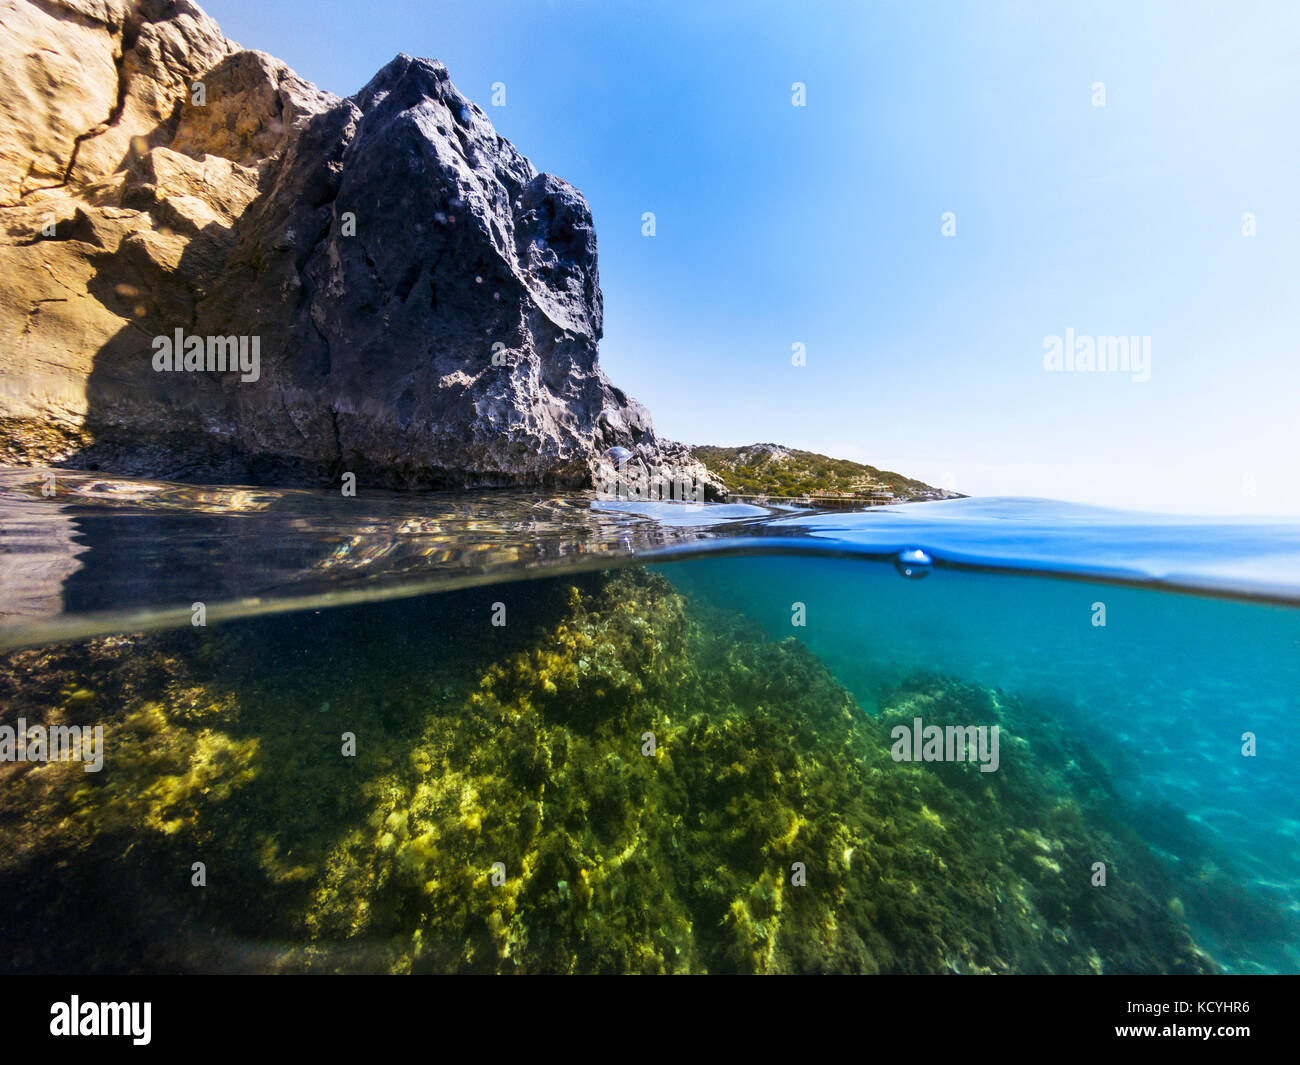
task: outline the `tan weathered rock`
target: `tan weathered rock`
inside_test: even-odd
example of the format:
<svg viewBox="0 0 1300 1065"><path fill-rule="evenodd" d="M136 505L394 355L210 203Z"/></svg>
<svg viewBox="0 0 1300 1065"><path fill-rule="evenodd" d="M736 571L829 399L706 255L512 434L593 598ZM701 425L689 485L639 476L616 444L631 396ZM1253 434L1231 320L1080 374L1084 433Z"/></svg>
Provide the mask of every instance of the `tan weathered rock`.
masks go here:
<svg viewBox="0 0 1300 1065"><path fill-rule="evenodd" d="M117 103L121 33L126 2L35 4L20 0L0 0L0 69L4 78L0 93L0 206L16 204L24 194L63 185L80 138L107 121Z"/></svg>

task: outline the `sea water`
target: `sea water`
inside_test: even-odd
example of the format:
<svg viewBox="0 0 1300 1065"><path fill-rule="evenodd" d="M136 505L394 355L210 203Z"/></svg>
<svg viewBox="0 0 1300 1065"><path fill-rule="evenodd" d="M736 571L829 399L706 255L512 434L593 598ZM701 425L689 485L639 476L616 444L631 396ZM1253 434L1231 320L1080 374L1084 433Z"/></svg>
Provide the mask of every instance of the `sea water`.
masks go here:
<svg viewBox="0 0 1300 1065"><path fill-rule="evenodd" d="M1291 522L1167 518L1028 500L958 500L830 513L795 507L641 504L524 493L412 496L171 485L60 471L0 471L0 817L0 966L7 971L1288 972L1300 970L1300 705L1300 527Z"/></svg>

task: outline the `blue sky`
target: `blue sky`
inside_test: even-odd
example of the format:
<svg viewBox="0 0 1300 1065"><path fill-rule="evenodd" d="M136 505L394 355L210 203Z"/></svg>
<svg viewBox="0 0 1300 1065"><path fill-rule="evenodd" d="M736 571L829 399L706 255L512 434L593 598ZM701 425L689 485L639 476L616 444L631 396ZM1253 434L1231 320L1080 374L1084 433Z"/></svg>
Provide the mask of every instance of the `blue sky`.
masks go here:
<svg viewBox="0 0 1300 1065"><path fill-rule="evenodd" d="M1270 3L735 2L391 2L360 5L353 0L210 0L204 6L240 44L273 53L317 85L347 96L399 51L441 59L455 83L534 164L577 185L595 213L606 315L601 361L613 380L650 407L661 434L693 443L776 442L867 462L972 494L1034 495L1152 510L1300 514L1300 4ZM1076 337L1150 336L1150 375L1045 371L1044 341L1071 330ZM491 107L493 82L506 84L506 106ZM792 107L792 83L806 84L806 107ZM644 211L656 213L656 236L641 236ZM790 364L794 343L805 345L806 366ZM955 236L942 235L944 212L955 214ZM1094 106L1096 82L1104 83L1105 106ZM1242 235L1247 211L1257 232Z"/></svg>

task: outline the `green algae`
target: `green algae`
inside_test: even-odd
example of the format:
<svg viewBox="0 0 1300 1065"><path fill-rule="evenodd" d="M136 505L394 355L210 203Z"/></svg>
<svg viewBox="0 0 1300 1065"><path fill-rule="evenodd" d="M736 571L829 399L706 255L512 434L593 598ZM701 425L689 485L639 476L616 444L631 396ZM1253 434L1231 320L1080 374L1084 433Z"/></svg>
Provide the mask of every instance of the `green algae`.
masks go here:
<svg viewBox="0 0 1300 1065"><path fill-rule="evenodd" d="M15 653L0 669L3 715L50 723L96 715L105 728L105 771L91 776L72 764L0 766L0 885L24 919L0 935L0 964L9 969L582 972L1199 972L1213 967L1190 939L1172 886L1117 813L1103 766L1043 708L939 677L918 677L882 697L880 714L870 717L797 639L772 642L742 618L689 605L663 577L627 570L589 578L514 586L510 630L493 632L472 596L436 598L437 623L408 603L351 615L271 622ZM959 763L901 764L890 758L890 726L920 715L930 724L998 724L1004 753L998 773ZM74 947L22 931L55 926L86 905L87 896L112 911L117 927ZM1092 886L1093 863L1107 863L1107 886ZM205 864L207 886L192 886L193 862ZM355 735L356 756L342 755L343 733Z"/></svg>

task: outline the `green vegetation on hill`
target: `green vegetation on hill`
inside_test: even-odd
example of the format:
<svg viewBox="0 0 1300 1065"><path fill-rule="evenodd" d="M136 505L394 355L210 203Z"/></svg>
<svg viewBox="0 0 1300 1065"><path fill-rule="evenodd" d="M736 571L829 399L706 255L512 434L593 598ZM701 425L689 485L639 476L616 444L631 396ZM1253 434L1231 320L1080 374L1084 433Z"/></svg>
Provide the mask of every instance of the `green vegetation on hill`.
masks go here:
<svg viewBox="0 0 1300 1065"><path fill-rule="evenodd" d="M741 447L693 446L692 450L696 457L718 476L732 493L745 495L800 496L816 491L868 495L875 490L890 490L898 499L939 498L946 494L920 481L867 465L814 453L767 444Z"/></svg>

